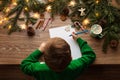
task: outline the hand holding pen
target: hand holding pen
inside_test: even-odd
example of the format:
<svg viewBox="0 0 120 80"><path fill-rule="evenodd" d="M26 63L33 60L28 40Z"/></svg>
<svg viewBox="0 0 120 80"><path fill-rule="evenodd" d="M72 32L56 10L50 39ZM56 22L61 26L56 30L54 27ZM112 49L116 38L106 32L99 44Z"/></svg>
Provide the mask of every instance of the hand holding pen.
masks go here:
<svg viewBox="0 0 120 80"><path fill-rule="evenodd" d="M81 31L75 33L75 32L73 33L77 35L80 34L87 33L88 31L89 30L85 30ZM71 35L73 34L69 35L69 36L73 36Z"/></svg>
<svg viewBox="0 0 120 80"><path fill-rule="evenodd" d="M75 32L72 32L71 37L72 35L72 38L76 41L78 37L77 33L76 35Z"/></svg>

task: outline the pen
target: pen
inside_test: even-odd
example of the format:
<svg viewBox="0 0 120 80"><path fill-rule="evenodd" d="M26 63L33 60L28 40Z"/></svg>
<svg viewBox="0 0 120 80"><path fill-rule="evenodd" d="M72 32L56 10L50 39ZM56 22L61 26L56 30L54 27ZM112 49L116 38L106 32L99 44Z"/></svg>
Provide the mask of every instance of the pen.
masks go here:
<svg viewBox="0 0 120 80"><path fill-rule="evenodd" d="M82 31L74 33L77 34L75 35L84 33L88 32L88 30L84 30ZM69 35L69 36L73 36L71 35L73 34Z"/></svg>

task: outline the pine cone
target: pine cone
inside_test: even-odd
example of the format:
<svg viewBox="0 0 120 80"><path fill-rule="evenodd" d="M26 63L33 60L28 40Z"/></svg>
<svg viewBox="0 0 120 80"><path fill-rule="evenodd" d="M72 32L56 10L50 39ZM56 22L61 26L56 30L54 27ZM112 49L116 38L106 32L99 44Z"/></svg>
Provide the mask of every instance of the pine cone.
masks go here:
<svg viewBox="0 0 120 80"><path fill-rule="evenodd" d="M65 21L67 18L68 17L64 15L60 15L60 19L63 21Z"/></svg>
<svg viewBox="0 0 120 80"><path fill-rule="evenodd" d="M32 27L28 27L27 30L28 37L29 36L34 36L35 35L35 31Z"/></svg>
<svg viewBox="0 0 120 80"><path fill-rule="evenodd" d="M119 41L117 40L111 40L110 43L110 47L113 48L117 48L119 44Z"/></svg>

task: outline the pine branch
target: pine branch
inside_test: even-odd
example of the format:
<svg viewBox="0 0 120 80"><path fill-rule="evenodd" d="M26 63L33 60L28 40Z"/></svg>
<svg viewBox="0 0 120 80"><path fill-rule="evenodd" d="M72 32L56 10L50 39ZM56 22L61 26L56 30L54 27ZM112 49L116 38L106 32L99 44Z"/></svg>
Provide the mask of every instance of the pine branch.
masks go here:
<svg viewBox="0 0 120 80"><path fill-rule="evenodd" d="M23 8L22 4L19 8L15 17L11 22L11 26L12 26L8 33L8 34L12 34L11 33L21 29L19 27L17 24L17 20L18 20Z"/></svg>
<svg viewBox="0 0 120 80"><path fill-rule="evenodd" d="M0 11L4 11L2 10L11 3L11 0L1 0L0 9Z"/></svg>

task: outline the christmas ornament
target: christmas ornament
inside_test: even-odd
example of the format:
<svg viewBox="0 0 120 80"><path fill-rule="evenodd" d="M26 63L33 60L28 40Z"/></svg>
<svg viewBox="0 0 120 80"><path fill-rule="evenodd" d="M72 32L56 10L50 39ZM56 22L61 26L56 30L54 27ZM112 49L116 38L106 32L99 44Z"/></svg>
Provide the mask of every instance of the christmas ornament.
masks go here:
<svg viewBox="0 0 120 80"><path fill-rule="evenodd" d="M93 37L100 37L101 39L102 33L101 35L102 31L102 27L98 24L94 24L94 26L93 24L90 31L90 35Z"/></svg>
<svg viewBox="0 0 120 80"><path fill-rule="evenodd" d="M79 9L77 10L80 11L80 16L84 16L85 14L85 10L87 9L84 8Z"/></svg>
<svg viewBox="0 0 120 80"><path fill-rule="evenodd" d="M117 48L119 44L119 41L117 40L111 40L110 43L110 47L113 48Z"/></svg>
<svg viewBox="0 0 120 80"><path fill-rule="evenodd" d="M66 6L61 12L60 15L60 19L63 21L65 21L67 18L69 14L69 10Z"/></svg>
<svg viewBox="0 0 120 80"><path fill-rule="evenodd" d="M31 27L33 26L29 26L27 29L27 35L30 36L34 36L35 34L35 30Z"/></svg>
<svg viewBox="0 0 120 80"><path fill-rule="evenodd" d="M66 16L62 15L60 15L60 19L63 21L64 21L68 18Z"/></svg>

